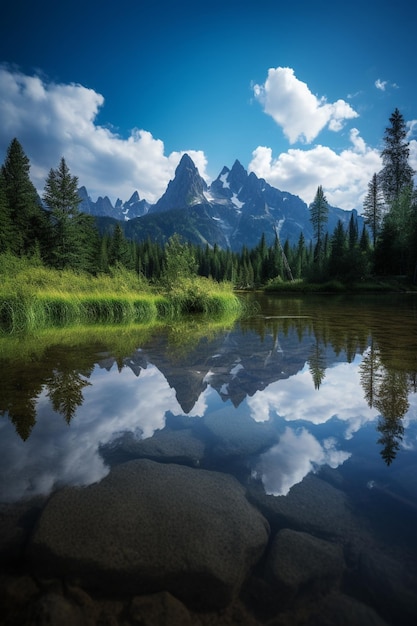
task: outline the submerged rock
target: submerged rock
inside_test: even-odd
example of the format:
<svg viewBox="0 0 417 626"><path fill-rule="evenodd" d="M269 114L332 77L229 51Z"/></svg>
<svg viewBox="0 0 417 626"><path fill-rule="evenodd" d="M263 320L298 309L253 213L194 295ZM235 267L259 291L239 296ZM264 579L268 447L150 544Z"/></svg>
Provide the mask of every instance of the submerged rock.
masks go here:
<svg viewBox="0 0 417 626"><path fill-rule="evenodd" d="M165 429L158 431L151 437L144 439L139 439L132 433L126 433L106 446L102 446L100 451L103 457L111 463L115 460L122 459L125 461L133 459L144 458L166 462L182 464L193 466L198 466L203 458L205 451L205 446L204 442L193 434L192 430L188 428L180 430L169 430Z"/></svg>
<svg viewBox="0 0 417 626"><path fill-rule="evenodd" d="M147 460L138 460L119 465L101 482L85 488L65 488L51 497L43 512L29 546L29 552L35 571L42 575L62 576L87 587L127 594L142 594L166 590L192 606L213 607L226 606L237 593L250 568L260 559L268 540L269 526L265 519L246 499L243 487L232 477L225 474L170 464L162 464Z"/></svg>
<svg viewBox="0 0 417 626"><path fill-rule="evenodd" d="M327 596L323 599L319 599L307 620L304 619L300 622L308 626L389 626L389 624L372 608L352 597L337 592Z"/></svg>
<svg viewBox="0 0 417 626"><path fill-rule="evenodd" d="M213 441L213 451L216 456L227 458L234 457L245 457L257 454L269 448L278 441L278 435L276 429L272 427L270 423L257 422L248 415L240 415L227 409L222 409L212 413L204 418L204 425Z"/></svg>
<svg viewBox="0 0 417 626"><path fill-rule="evenodd" d="M305 586L316 592L327 593L331 587L337 586L341 579L345 565L342 546L317 538L307 533L295 531L288 529L282 529L275 537L268 555L267 566L268 577L272 585L284 593L287 601L292 600Z"/></svg>
<svg viewBox="0 0 417 626"><path fill-rule="evenodd" d="M275 529L287 528L303 531L325 538L341 537L345 538L355 531L356 525L350 509L348 498L344 493L312 474L308 474L300 483L293 486L286 496L267 495L259 482L250 486L249 491L250 498L270 522Z"/></svg>

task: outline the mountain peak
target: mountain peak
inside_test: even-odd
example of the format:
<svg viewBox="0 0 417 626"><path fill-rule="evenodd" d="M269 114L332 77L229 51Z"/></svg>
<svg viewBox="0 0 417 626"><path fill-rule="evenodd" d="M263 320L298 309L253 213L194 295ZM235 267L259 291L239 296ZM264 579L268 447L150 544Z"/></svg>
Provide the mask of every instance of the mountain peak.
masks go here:
<svg viewBox="0 0 417 626"><path fill-rule="evenodd" d="M186 153L184 153L180 160L180 161L177 167L177 170L181 168L187 167L191 167L197 169L193 161L190 156Z"/></svg>
<svg viewBox="0 0 417 626"><path fill-rule="evenodd" d="M248 173L238 160L235 160L227 179L231 190L237 195L245 183L248 177Z"/></svg>
<svg viewBox="0 0 417 626"><path fill-rule="evenodd" d="M138 191L134 191L132 195L128 201L127 204L132 204L140 201L140 199Z"/></svg>
<svg viewBox="0 0 417 626"><path fill-rule="evenodd" d="M157 212L169 210L175 208L183 208L201 202L205 202L204 192L207 191L207 184L200 175L196 166L188 154L184 154L181 159L175 171L175 177L169 183L165 193L150 210L150 212Z"/></svg>

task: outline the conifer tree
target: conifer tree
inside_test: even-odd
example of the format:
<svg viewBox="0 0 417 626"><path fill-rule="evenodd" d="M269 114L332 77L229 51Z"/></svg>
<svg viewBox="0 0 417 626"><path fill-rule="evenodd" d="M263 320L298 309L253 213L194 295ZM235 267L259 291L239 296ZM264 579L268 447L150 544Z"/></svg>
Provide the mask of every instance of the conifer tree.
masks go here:
<svg viewBox="0 0 417 626"><path fill-rule="evenodd" d="M384 138L385 147L381 154L384 167L379 174L385 199L388 205L391 205L407 187L411 187L413 183L413 176L414 172L408 162L410 151L407 137L406 122L397 107L389 119L391 125L386 128Z"/></svg>
<svg viewBox="0 0 417 626"><path fill-rule="evenodd" d="M373 243L374 247L381 228L384 211L384 202L380 179L378 175L375 172L372 178L368 185L368 192L364 200L363 209L363 215L366 224L368 224L371 230L373 238Z"/></svg>
<svg viewBox="0 0 417 626"><path fill-rule="evenodd" d="M310 220L313 226L314 237L316 242L315 255L315 261L320 264L322 262L324 255L324 241L328 217L329 207L321 185L317 189L316 195L310 207Z"/></svg>
<svg viewBox="0 0 417 626"><path fill-rule="evenodd" d="M5 162L2 167L4 189L13 225L13 239L11 243L11 250L18 255L30 253L36 248L37 242L44 237L45 219L44 213L39 200L37 192L29 177L30 162L18 140L14 137L8 148Z"/></svg>
<svg viewBox="0 0 417 626"><path fill-rule="evenodd" d="M51 169L45 183L43 199L50 212L50 217L52 232L51 261L54 266L58 268L70 267L83 269L83 255L82 242L84 238L80 236L82 232L80 214L78 207L81 200L77 192L78 180L77 176L72 176L64 158L62 158L57 169Z"/></svg>
<svg viewBox="0 0 417 626"><path fill-rule="evenodd" d="M346 257L347 249L346 234L341 220L339 218L331 239L331 248L329 269L330 275L341 278L345 272L346 266Z"/></svg>
<svg viewBox="0 0 417 626"><path fill-rule="evenodd" d="M13 227L11 219L9 206L5 190L5 183L3 173L0 169L0 254L11 249L13 240Z"/></svg>
<svg viewBox="0 0 417 626"><path fill-rule="evenodd" d="M132 269L131 264L131 255L128 241L126 239L120 224L116 224L110 244L109 257L109 265L123 264L127 269Z"/></svg>

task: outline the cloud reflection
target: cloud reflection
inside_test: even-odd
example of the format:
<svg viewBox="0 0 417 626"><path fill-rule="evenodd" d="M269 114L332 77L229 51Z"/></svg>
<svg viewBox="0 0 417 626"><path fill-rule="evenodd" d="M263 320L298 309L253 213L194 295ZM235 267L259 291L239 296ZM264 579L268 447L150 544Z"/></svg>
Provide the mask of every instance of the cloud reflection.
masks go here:
<svg viewBox="0 0 417 626"><path fill-rule="evenodd" d="M337 450L335 440L331 438L325 440L321 443L304 428L295 431L288 427L280 438L280 442L265 453L261 455L259 462L256 467L255 475L261 478L266 494L276 496L287 495L292 486L302 481L307 474L325 463L334 469L346 461L352 455L348 452Z"/></svg>
<svg viewBox="0 0 417 626"><path fill-rule="evenodd" d="M134 432L143 438L152 436L155 430L165 427L165 417L167 410L176 415L182 413L173 390L159 370L154 366L150 365L142 371L138 379L129 368L124 368L120 373L115 366L110 372L96 367L91 378L93 385L84 390L84 401L71 422L70 428L61 416L53 411L45 391L37 400L37 424L26 442L17 437L12 423L8 420L0 422L0 435L2 443L2 454L0 458L0 501L15 501L37 495L46 495L61 485L87 485L102 479L109 471L99 453L100 444L108 443L119 434L126 431Z"/></svg>
<svg viewBox="0 0 417 626"><path fill-rule="evenodd" d="M274 413L288 421L303 420L315 425L322 424L336 417L346 423L345 438L348 439L369 421L375 421L378 415L377 410L369 407L363 395L357 392L361 389L360 380L359 365L362 357L358 355L352 363L339 363L326 370L326 376L321 385L319 391L315 389L313 380L307 364L298 374L286 379L270 384L263 392L256 392L252 398L248 398L247 402L251 412L251 417L256 421L267 421Z"/></svg>

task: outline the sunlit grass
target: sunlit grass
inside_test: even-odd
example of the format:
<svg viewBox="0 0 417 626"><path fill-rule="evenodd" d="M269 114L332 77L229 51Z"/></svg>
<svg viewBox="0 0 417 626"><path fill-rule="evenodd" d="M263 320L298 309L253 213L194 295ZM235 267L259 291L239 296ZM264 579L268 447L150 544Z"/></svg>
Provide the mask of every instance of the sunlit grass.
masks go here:
<svg viewBox="0 0 417 626"><path fill-rule="evenodd" d="M179 316L201 314L212 317L237 316L244 314L244 303L233 291L232 285L228 283L220 284L209 279L196 277L182 279L174 286L162 290L150 285L148 281L136 273L120 267L113 269L110 275L93 276L68 270L54 270L24 259L17 259L8 255L0 255L0 334L32 332L49 327L66 327L74 325L99 324L128 324L147 323L158 320L175 319Z"/></svg>

